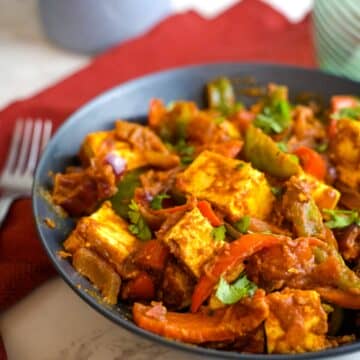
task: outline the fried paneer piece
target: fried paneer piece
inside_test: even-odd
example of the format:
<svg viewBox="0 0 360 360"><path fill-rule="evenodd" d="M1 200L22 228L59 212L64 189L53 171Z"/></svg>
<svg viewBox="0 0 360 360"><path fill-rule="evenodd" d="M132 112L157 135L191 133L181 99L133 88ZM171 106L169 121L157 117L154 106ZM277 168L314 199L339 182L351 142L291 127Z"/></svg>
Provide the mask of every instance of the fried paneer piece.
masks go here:
<svg viewBox="0 0 360 360"><path fill-rule="evenodd" d="M126 170L130 170L147 165L167 169L178 165L180 161L178 156L170 153L159 137L150 129L139 124L117 120L115 130L94 132L87 135L81 147L80 154L80 158L85 165L89 163L93 157L103 159L110 153L115 154L126 161Z"/></svg>
<svg viewBox="0 0 360 360"><path fill-rule="evenodd" d="M115 129L110 131L102 131L90 133L86 136L80 150L80 158L83 164L85 165L89 164L91 159L94 158L103 159L107 154L112 153L117 155L126 161L126 170L131 170L145 165L146 161L141 152L141 151L132 148L131 144L125 141L121 141L117 139Z"/></svg>
<svg viewBox="0 0 360 360"><path fill-rule="evenodd" d="M235 221L245 215L255 216L260 219L266 218L271 211L274 198L272 194L271 189L263 173L255 169L248 163L238 160L233 159L208 151L203 151L196 159L177 179L177 186L180 190L197 198L207 200L226 215L231 221Z"/></svg>
<svg viewBox="0 0 360 360"><path fill-rule="evenodd" d="M334 209L336 206L340 198L340 192L332 186L328 185L312 176L303 172L302 174L297 175L298 179L305 182L317 206L321 209Z"/></svg>
<svg viewBox="0 0 360 360"><path fill-rule="evenodd" d="M117 215L113 210L110 202L104 202L100 209L90 216L81 218L76 227L64 243L64 247L68 252L73 253L80 248L85 247L94 250L113 265L118 270L121 264L126 257L139 246L139 240L128 231L128 226L127 222Z"/></svg>
<svg viewBox="0 0 360 360"><path fill-rule="evenodd" d="M210 259L214 254L216 250L223 246L223 241L214 241L212 234L213 228L208 219L204 217L198 208L194 207L191 211L185 213L177 223L172 227L162 236L162 240L169 246L170 250L178 260L182 262L190 271L197 279L201 274L204 263Z"/></svg>
<svg viewBox="0 0 360 360"><path fill-rule="evenodd" d="M349 119L342 119L337 121L337 132L330 144L331 156L336 165L337 174L340 181L357 190L360 186L360 122Z"/></svg>
<svg viewBox="0 0 360 360"><path fill-rule="evenodd" d="M69 168L65 174L57 173L54 178L54 189L52 194L52 198L55 204L62 206L71 216L76 216L87 215L94 211L99 202L112 196L117 191L116 182L116 178L111 166L107 164L101 164L94 159L86 169L78 168Z"/></svg>
<svg viewBox="0 0 360 360"><path fill-rule="evenodd" d="M104 298L104 301L112 305L117 303L117 300L121 284L121 279L112 266L94 252L86 248L80 248L74 253L72 263L75 269L81 274L89 279L101 292Z"/></svg>
<svg viewBox="0 0 360 360"><path fill-rule="evenodd" d="M267 349L269 353L298 353L310 351L317 351L327 347L326 333L328 329L327 320L327 315L322 307L319 294L315 291L311 290L307 291L290 289L286 289L280 292L274 292L267 296L270 312L268 317L265 321L265 327L267 343Z"/></svg>

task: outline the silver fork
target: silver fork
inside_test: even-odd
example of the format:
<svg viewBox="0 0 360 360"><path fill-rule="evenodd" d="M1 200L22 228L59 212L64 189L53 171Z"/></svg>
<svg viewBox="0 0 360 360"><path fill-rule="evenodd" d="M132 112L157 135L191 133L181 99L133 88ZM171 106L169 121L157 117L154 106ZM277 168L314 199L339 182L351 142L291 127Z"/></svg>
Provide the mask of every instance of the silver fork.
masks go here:
<svg viewBox="0 0 360 360"><path fill-rule="evenodd" d="M1 192L0 203L0 228L4 220L13 201L18 198L30 196L33 182L33 175L40 155L51 137L52 124L50 120L32 119L19 119L16 123L7 159L4 167L0 176L0 188Z"/></svg>

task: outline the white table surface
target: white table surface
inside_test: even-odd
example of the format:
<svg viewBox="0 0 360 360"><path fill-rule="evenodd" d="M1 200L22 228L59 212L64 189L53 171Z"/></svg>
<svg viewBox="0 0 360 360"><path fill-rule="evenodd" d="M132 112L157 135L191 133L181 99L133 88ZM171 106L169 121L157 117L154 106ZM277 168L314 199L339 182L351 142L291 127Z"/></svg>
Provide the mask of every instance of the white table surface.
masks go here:
<svg viewBox="0 0 360 360"><path fill-rule="evenodd" d="M36 360L55 359L64 360L131 359L135 360L150 359L168 359L177 360L198 358L193 356L154 344L122 329L100 315L87 305L60 279L56 278L37 289L10 309L0 315L0 330L10 360ZM88 57L71 54L54 47L44 39L36 22L36 11L35 0L0 0L0 76L0 108L18 98L28 96L83 66L89 61ZM349 356L343 356L341 360L351 360L360 359L360 354Z"/></svg>

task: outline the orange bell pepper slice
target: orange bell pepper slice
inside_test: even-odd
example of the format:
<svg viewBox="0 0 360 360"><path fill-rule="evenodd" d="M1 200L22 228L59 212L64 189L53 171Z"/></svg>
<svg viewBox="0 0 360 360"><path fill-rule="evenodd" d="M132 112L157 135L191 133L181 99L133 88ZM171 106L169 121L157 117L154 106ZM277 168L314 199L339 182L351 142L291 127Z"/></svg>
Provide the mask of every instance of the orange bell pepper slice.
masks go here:
<svg viewBox="0 0 360 360"><path fill-rule="evenodd" d="M327 168L326 164L324 160L317 152L310 148L305 146L301 146L294 151L294 154L298 156L301 164L305 172L312 175L320 180L324 180L325 176L326 176Z"/></svg>
<svg viewBox="0 0 360 360"><path fill-rule="evenodd" d="M225 272L239 265L248 257L261 250L281 243L285 237L270 235L272 234L264 234L256 233L254 234L247 234L242 236L238 239L230 243L214 260L207 271L201 276L199 281L194 290L192 297L191 312L197 312L202 303L210 296L214 287Z"/></svg>
<svg viewBox="0 0 360 360"><path fill-rule="evenodd" d="M320 296L328 302L332 303L344 308L360 310L360 294L353 294L340 289L338 289L327 287L318 287L314 289L320 294Z"/></svg>
<svg viewBox="0 0 360 360"><path fill-rule="evenodd" d="M167 312L165 307L158 303L152 303L152 306L148 306L138 303L133 304L133 317L134 321L139 327L168 338L194 344L199 344L207 342L230 341L250 333L256 329L268 316L269 310L264 291L258 290L251 299L217 310L210 314L204 312L200 312L195 314L189 313L185 313ZM159 307L162 307L163 312Z"/></svg>

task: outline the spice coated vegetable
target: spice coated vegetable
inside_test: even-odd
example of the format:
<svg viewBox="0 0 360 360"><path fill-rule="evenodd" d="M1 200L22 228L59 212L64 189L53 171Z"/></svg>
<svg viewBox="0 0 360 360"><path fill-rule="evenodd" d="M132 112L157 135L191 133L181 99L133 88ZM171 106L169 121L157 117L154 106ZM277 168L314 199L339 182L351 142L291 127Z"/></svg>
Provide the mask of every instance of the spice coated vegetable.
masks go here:
<svg viewBox="0 0 360 360"><path fill-rule="evenodd" d="M331 98L329 108L313 111L315 107L290 103L286 86L269 84L265 96L247 108L240 102L230 80L221 76L206 85L208 107L202 110L191 101L174 101L166 106L161 99L151 99L147 125L118 120L113 130L91 133L86 136L79 153L82 166L69 168L54 176L53 201L77 219L76 226L64 243L64 248L76 270L91 281L111 306L120 301L132 306L133 320L139 327L174 340L234 351L262 353L291 353L316 351L353 341L360 333L354 321L343 325L349 317L354 319L360 316L360 123L360 102L354 95L336 95Z"/></svg>

